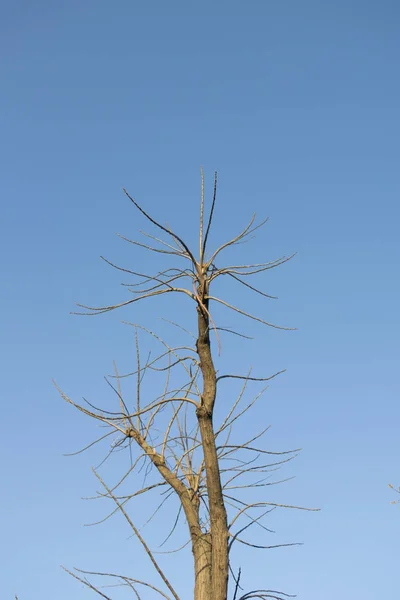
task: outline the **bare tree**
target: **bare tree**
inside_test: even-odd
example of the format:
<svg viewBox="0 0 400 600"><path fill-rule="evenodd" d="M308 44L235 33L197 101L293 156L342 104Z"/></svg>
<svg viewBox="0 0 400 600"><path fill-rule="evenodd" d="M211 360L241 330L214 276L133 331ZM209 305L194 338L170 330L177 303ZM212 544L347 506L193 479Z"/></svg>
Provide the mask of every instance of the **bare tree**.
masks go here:
<svg viewBox="0 0 400 600"><path fill-rule="evenodd" d="M270 262L220 265L223 251L246 240L268 220L255 225L255 214L240 233L209 253L208 244L216 205L217 177L215 173L212 202L209 213L205 219L204 174L201 170L201 192L198 254L188 246L182 237L150 216L125 189L125 195L146 220L159 230L162 237L145 233L148 242L124 239L131 244L170 259L172 264L155 274L141 273L103 260L122 273L136 278L133 283L126 284L130 297L125 301L100 307L80 305L80 314L98 315L164 294L184 295L189 298L196 312L197 331L194 336L179 323L171 324L182 329L190 342L172 346L148 328L133 323L136 351L136 366L132 372L120 374L114 363L114 374L106 379L115 397L115 407L99 408L87 401L80 405L60 390L63 399L106 428L105 433L80 452L117 434L108 450L106 459L122 448L129 448L131 459L129 466L114 484L106 483L97 468L93 470L102 489L98 496L112 500L113 508L105 518L120 512L142 546L159 577L158 585L131 576L114 573L91 573L77 569L67 572L104 598L109 598L102 587L91 582L89 576L106 576L129 589L137 599L144 593L179 600L179 595L143 534L143 529L132 521L128 509L135 500L156 491L161 492L159 504L149 520L155 519L164 503L171 501L176 509L176 518L172 520L168 539L181 524L188 531L185 547L190 546L193 555L195 600L227 600L230 579L233 600L244 600L289 597L281 592L265 589L246 591L242 588L240 568L237 572L229 560L235 545L265 548L296 544L276 544L258 543L246 537L250 528L258 528L265 534L269 531L263 523L263 517L277 508L307 509L297 506L279 504L261 494L266 487L280 482L271 479L271 474L296 456L298 450L268 452L260 441L268 428L253 433L245 440L240 422L265 391L267 383L280 373L257 377L248 372L229 374L216 372L212 347L221 348L221 335L231 335L241 343L248 336L235 330L217 326L210 307L217 305L265 326L286 330L291 328L278 326L237 306L234 299L217 296L213 292L217 280L229 280L266 298L273 298L247 281L252 276L269 271L287 262L293 256L283 256ZM224 415L217 402L229 381L240 385L235 397L229 387L229 406L224 401ZM160 349L154 354L143 355L142 342L147 336ZM122 388L134 378L135 382L134 402L127 398ZM144 486L132 487L132 473L146 472ZM250 384L262 386L250 399L246 399ZM155 382L161 385L155 394Z"/></svg>

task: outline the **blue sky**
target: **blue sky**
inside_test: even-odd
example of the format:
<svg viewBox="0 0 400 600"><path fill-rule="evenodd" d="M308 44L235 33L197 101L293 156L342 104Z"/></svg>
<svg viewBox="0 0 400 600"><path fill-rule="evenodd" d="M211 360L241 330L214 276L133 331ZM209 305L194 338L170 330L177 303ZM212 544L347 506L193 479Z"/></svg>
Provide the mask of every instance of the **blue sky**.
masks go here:
<svg viewBox="0 0 400 600"><path fill-rule="evenodd" d="M4 566L3 598L88 598L91 594L63 573L59 566L105 569L120 564L133 574L151 570L120 520L94 529L82 525L105 512L102 506L80 500L97 489L90 467L98 458L95 452L68 459L62 454L76 450L93 436L91 424L61 401L51 384L52 377L73 397L110 401L102 376L110 372L113 358L128 365L134 356L132 331L120 323L123 318L157 328L160 317L191 311L189 303L161 305L155 301L122 312L91 319L70 316L75 301L98 304L124 298L119 278L98 258L101 254L135 268L150 259L117 239L115 231L132 237L146 224L121 193L124 186L149 211L194 242L199 198L199 167L204 166L210 195L214 168L219 171L220 183L213 242L234 235L254 211L271 221L242 253L258 261L297 251L296 259L261 280L267 292L279 295L279 302L268 302L241 292L237 302L272 320L298 328L297 332L276 332L224 315L224 323L246 328L258 338L244 348L227 341L221 359L236 366L244 357L259 374L287 367L287 373L272 384L257 418L273 426L265 444L272 449L303 447L302 455L284 472L297 478L267 494L284 502L321 507L320 514L284 512L269 517L277 542L304 541L304 547L242 554L243 581L295 593L306 600L393 597L397 585L400 515L386 484L400 483L398 426L400 416L398 370L400 329L398 312L400 87L398 78L400 9L395 0L318 2L222 1L215 3L106 1L24 2L2 3L1 25L0 161L2 294L0 316L3 413L1 438L2 474L0 563ZM174 565L184 593L189 594L191 580L183 574L179 557Z"/></svg>

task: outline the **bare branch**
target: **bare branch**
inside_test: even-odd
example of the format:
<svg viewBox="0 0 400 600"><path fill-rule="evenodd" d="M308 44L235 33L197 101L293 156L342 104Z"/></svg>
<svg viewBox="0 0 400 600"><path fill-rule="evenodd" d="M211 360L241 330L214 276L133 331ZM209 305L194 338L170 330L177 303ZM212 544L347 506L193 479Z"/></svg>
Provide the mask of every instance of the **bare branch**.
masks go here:
<svg viewBox="0 0 400 600"><path fill-rule="evenodd" d="M136 579L131 578L123 575L119 575L111 573L94 572L78 569L75 570L78 572L89 575L107 577L114 578L118 578L124 581L138 584L152 589L160 594L164 598L167 600L170 600L170 597L168 596L159 589L152 585L146 582Z"/></svg>
<svg viewBox="0 0 400 600"><path fill-rule="evenodd" d="M218 327L214 328L218 331L222 331L227 332L242 338L249 340L253 340L254 338L245 335L235 331L228 328L220 327Z"/></svg>
<svg viewBox="0 0 400 600"><path fill-rule="evenodd" d="M282 597L287 598L293 598L296 596L287 594L274 590L270 590L258 589L260 590L255 590L248 592L239 598L239 600L249 600L253 598L257 598L261 600L265 600L268 598L275 600L282 600Z"/></svg>
<svg viewBox="0 0 400 600"><path fill-rule="evenodd" d="M290 328L276 325L268 322L260 318L250 314L216 297L208 295L205 299L213 300L222 304L236 312L251 319L259 322L263 324L276 329L292 331L296 330L296 328Z"/></svg>
<svg viewBox="0 0 400 600"><path fill-rule="evenodd" d="M294 254L288 256L284 256L273 261L262 263L258 263L246 265L232 265L219 269L215 269L215 270L211 277L211 280L216 278L217 276L225 274L230 273L236 274L242 276L247 276L252 275L272 269L277 267L287 262L293 258L297 253L292 253Z"/></svg>
<svg viewBox="0 0 400 600"><path fill-rule="evenodd" d="M163 290L160 290L144 294L138 297L118 304L105 306L101 307L92 307L82 304L76 303L77 306L91 312L73 312L70 314L89 316L105 313L115 309L130 305L143 299L164 294L170 292L174 291L178 291L171 288ZM186 289L184 292L190 294Z"/></svg>
<svg viewBox="0 0 400 600"><path fill-rule="evenodd" d="M285 372L286 372L286 368L268 377L264 378L250 377L246 376L234 375L226 375L218 376L217 378L217 382L223 379L227 378L236 379L240 379L250 381L268 381Z"/></svg>
<svg viewBox="0 0 400 600"><path fill-rule="evenodd" d="M214 175L214 183L213 198L209 216L206 232L203 245L201 252L200 261L202 264L205 255L206 247L211 227L214 211L216 201L217 185L217 172L215 172Z"/></svg>
<svg viewBox="0 0 400 600"><path fill-rule="evenodd" d="M61 566L63 570L76 579L94 591L99 595L107 600L113 600L108 596L106 595L102 592L96 587L91 584L86 578L82 578L77 575L69 570L63 566Z"/></svg>
<svg viewBox="0 0 400 600"><path fill-rule="evenodd" d="M117 234L121 239L136 246L141 247L149 251L155 252L160 254L173 255L179 256L191 260L188 256L179 249L174 249L170 251L165 250L153 247L135 240L131 240L128 238L120 234ZM158 240L165 245L170 246L162 241Z"/></svg>
<svg viewBox="0 0 400 600"><path fill-rule="evenodd" d="M206 264L208 266L214 263L216 258L223 250L239 241L241 239L249 232L254 221L256 216L254 213L250 221L243 231L234 238L223 244L216 250Z"/></svg>
<svg viewBox="0 0 400 600"><path fill-rule="evenodd" d="M239 278L239 277L228 271L222 274L226 274L246 287L252 291L253 291L260 295L269 299L278 299L278 297L267 294L266 293L251 285Z"/></svg>
<svg viewBox="0 0 400 600"><path fill-rule="evenodd" d="M283 504L279 503L267 502L260 502L252 504L246 506L250 507L255 507L260 508L268 506L280 508L285 508L304 511L311 512L318 512L321 510L318 508L311 508L294 505ZM233 497L224 493L224 497L238 501Z"/></svg>
<svg viewBox="0 0 400 600"><path fill-rule="evenodd" d="M65 456L75 456L81 453L82 453L88 449L101 441L109 436L114 432L112 430L104 435L99 438L98 438L83 448L77 451L72 453L67 453L63 455Z"/></svg>
<svg viewBox="0 0 400 600"><path fill-rule="evenodd" d="M143 538L140 533L131 520L129 516L122 505L114 495L111 490L96 471L92 469L95 475L118 507L120 511L123 515L134 533L142 545L146 553L150 559L155 569L164 583L171 593L175 600L179 600L179 597L172 586L167 578L159 566L152 553L150 549Z"/></svg>
<svg viewBox="0 0 400 600"><path fill-rule="evenodd" d="M182 239L177 235L170 230L163 226L149 215L128 193L124 187L123 191L125 194L142 214L152 223L160 229L166 233L172 236L175 240L177 242L182 245L194 265L198 264L197 263L188 247Z"/></svg>
<svg viewBox="0 0 400 600"><path fill-rule="evenodd" d="M266 546L268 545L259 545L250 543L245 541L238 537L235 537L234 540L242 544L253 548L260 549L273 549L277 548L295 546L300 546L304 544L302 543L284 543L272 545Z"/></svg>
<svg viewBox="0 0 400 600"><path fill-rule="evenodd" d="M204 189L204 171L202 167L200 168L201 182L201 190L200 211L199 234L199 255L200 265L203 261L203 237L204 215L205 192Z"/></svg>

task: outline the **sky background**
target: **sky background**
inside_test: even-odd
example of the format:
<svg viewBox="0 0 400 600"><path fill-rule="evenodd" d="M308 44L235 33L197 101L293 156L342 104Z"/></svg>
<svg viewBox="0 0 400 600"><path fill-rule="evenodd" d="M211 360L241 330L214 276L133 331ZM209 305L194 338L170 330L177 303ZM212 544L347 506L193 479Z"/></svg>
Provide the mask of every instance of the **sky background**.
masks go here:
<svg viewBox="0 0 400 600"><path fill-rule="evenodd" d="M321 513L275 512L266 524L277 531L269 543L301 541L305 546L243 553L240 558L245 586L277 588L306 600L393 597L399 586L398 570L400 514L387 483L399 483L399 395L399 206L400 6L395 0L277 1L134 2L19 0L1 3L0 187L1 203L0 235L2 284L0 320L2 396L0 550L2 599L85 599L95 595L62 572L59 565L96 569L120 568L129 574L154 577L147 560L119 518L98 527L82 527L105 513L105 506L80 500L98 489L90 468L100 458L96 450L71 459L62 456L93 440L93 425L61 400L51 383L52 377L76 401L83 396L104 405L113 401L103 380L115 358L128 368L134 360L133 331L120 323L124 318L164 332L160 317L192 319L190 302L160 304L157 300L93 319L69 315L76 301L96 304L125 300L120 277L98 258L102 254L133 269L151 267L147 254L118 240L115 231L131 237L147 225L120 191L125 187L150 212L195 244L201 164L205 169L208 200L211 196L213 171L218 169L220 185L212 243L235 235L253 213L271 219L255 240L231 257L259 262L297 251L296 259L259 279L264 289L280 298L270 302L237 289L235 303L280 324L298 327L298 332L277 332L218 311L219 321L256 335L256 341L234 345L232 338L224 338L221 364L250 367L260 375L287 368L285 375L273 381L256 419L272 426L264 444L271 450L303 447L301 455L284 472L295 480L267 491L267 499L322 508ZM167 570L185 597L190 597L191 579L177 556Z"/></svg>

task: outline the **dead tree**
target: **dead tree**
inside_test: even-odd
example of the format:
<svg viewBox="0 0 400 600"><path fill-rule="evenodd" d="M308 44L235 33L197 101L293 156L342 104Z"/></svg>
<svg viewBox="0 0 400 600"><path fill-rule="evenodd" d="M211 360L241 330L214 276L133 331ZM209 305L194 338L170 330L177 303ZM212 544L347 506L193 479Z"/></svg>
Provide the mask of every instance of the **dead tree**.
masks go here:
<svg viewBox="0 0 400 600"><path fill-rule="evenodd" d="M136 599L158 593L162 598L179 600L179 595L143 535L142 530L129 516L129 506L137 499L156 490L164 492L160 506L169 499L175 501L177 516L171 527L170 537L179 524L187 528L187 542L193 554L195 600L227 600L230 579L233 600L244 600L288 597L277 591L262 589L245 592L240 583L240 569L236 572L230 562L232 547L238 544L262 548L293 544L257 544L246 538L249 528L260 527L265 534L268 530L262 522L264 516L279 507L307 510L297 506L281 505L259 493L272 483L269 474L294 458L298 450L270 452L259 443L268 428L256 432L248 439L234 439L236 427L266 389L265 384L280 373L255 378L251 373L217 373L212 348L221 346L220 336L229 334L240 340L242 333L216 325L212 313L212 305L218 305L267 327L285 329L240 308L232 300L213 295L216 279L228 279L266 298L273 298L247 281L251 276L269 271L290 260L293 256L284 256L270 262L242 265L220 263L223 252L247 239L268 220L255 225L255 214L241 233L208 253L208 243L216 205L217 177L215 173L212 202L209 213L205 219L204 175L201 171L201 192L198 255L188 246L182 237L150 216L125 189L125 195L144 218L160 231L163 237L145 234L151 243L122 238L135 246L171 259L171 266L152 275L135 271L103 259L115 269L137 279L133 283L125 284L131 297L123 302L100 307L79 305L81 312L76 314L98 315L166 294L179 294L188 297L196 311L197 331L194 336L185 330L191 343L171 346L153 331L132 323L136 344L136 367L131 373L119 374L114 363L114 374L106 380L115 395L116 403L112 408L99 408L88 402L80 405L59 390L66 401L107 428L106 433L94 441L90 446L118 435L109 448L107 456L126 446L133 452L128 470L113 484L106 483L96 468L94 472L103 489L98 496L112 500L114 507L106 518L115 513L122 514L159 575L160 586L140 580L133 575L94 573L78 570L68 572L102 597L109 598L102 587L91 582L89 575L107 576L130 589ZM216 408L220 394L230 379L240 385L237 395L224 406L227 413L216 421ZM158 354L144 358L141 350L142 336L147 336L159 346ZM144 467L147 475L145 486L137 488L131 475ZM123 384L133 376L136 390L133 402L123 391ZM249 401L245 400L250 383L263 386ZM142 391L150 375L153 397ZM154 394L154 380L163 376L163 382L158 392Z"/></svg>

